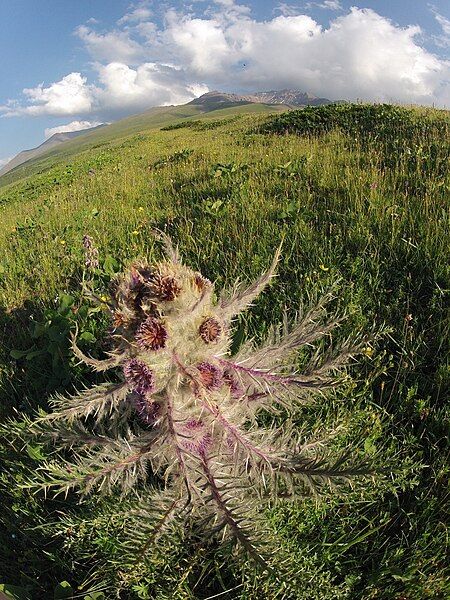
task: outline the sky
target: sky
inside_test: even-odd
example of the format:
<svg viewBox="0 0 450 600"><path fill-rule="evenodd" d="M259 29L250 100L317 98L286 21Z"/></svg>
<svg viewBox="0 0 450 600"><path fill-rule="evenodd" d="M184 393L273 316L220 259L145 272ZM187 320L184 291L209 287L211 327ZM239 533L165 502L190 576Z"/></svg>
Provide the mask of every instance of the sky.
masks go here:
<svg viewBox="0 0 450 600"><path fill-rule="evenodd" d="M189 2L140 0L0 0L0 167L21 150L34 147L56 132L82 129L143 111L153 106L185 103L210 90L245 92L290 88L333 99L381 101L450 107L450 0L381 0L377 1L315 0L272 2L265 0L193 0Z"/></svg>

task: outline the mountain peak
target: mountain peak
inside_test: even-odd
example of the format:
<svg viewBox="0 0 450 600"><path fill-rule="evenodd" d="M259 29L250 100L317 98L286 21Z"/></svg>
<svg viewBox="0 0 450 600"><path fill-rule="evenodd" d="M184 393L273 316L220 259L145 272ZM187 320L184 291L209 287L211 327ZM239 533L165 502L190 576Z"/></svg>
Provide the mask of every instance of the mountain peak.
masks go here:
<svg viewBox="0 0 450 600"><path fill-rule="evenodd" d="M258 92L254 92L249 94L238 94L226 92L214 91L208 92L190 102L189 104L206 106L211 108L224 107L240 104L258 103L267 104L282 104L292 106L300 106L329 104L333 102L326 98L319 98L309 93L290 89L283 89Z"/></svg>
<svg viewBox="0 0 450 600"><path fill-rule="evenodd" d="M215 90L206 93L188 103L188 104L193 105L210 105L215 107L219 105L224 107L233 105L238 104L247 104L251 102L243 96L234 93L222 92Z"/></svg>

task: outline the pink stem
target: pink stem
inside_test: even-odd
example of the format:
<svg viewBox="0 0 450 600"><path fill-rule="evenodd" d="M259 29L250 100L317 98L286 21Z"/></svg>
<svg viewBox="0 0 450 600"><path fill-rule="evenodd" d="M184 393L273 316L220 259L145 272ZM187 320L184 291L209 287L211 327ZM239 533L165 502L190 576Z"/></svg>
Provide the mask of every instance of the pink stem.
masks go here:
<svg viewBox="0 0 450 600"><path fill-rule="evenodd" d="M240 432L238 428L229 422L220 411L217 405L213 406L206 402L203 402L202 405L206 410L216 417L221 424L234 439L250 452L254 454L271 465L272 458L262 450L253 444Z"/></svg>
<svg viewBox="0 0 450 600"><path fill-rule="evenodd" d="M264 371L260 369L245 367L234 362L218 358L220 363L225 366L230 367L235 370L243 372L252 377L258 377L270 382L282 384L292 384L304 387L316 387L316 383L312 382L302 381L291 375L281 375Z"/></svg>
<svg viewBox="0 0 450 600"><path fill-rule="evenodd" d="M175 429L172 410L173 408L169 397L167 394L167 417L168 429L170 434L174 441L175 451L177 458L179 463L180 469L184 474L185 480L187 480L186 469L185 463L182 451L178 443L178 436Z"/></svg>
<svg viewBox="0 0 450 600"><path fill-rule="evenodd" d="M240 526L238 521L228 507L226 502L222 495L208 463L206 456L203 456L201 464L214 501L223 515L224 522L230 527L236 537L243 545L249 553L264 569L271 570L263 558L258 552L250 540Z"/></svg>
<svg viewBox="0 0 450 600"><path fill-rule="evenodd" d="M194 387L194 393L199 396L200 391L200 387L194 376L190 373L188 371L184 364L181 361L175 351L172 352L173 359L175 363L181 372L185 377L191 381Z"/></svg>

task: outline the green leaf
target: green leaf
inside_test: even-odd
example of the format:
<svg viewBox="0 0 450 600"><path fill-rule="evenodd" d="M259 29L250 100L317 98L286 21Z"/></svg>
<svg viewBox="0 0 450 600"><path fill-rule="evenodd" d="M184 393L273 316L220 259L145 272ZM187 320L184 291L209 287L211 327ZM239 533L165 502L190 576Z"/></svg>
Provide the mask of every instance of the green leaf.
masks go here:
<svg viewBox="0 0 450 600"><path fill-rule="evenodd" d="M62 581L55 587L54 594L54 600L64 600L73 598L73 590L71 584L66 581Z"/></svg>
<svg viewBox="0 0 450 600"><path fill-rule="evenodd" d="M75 301L75 300L72 295L66 294L62 294L60 297L60 302L58 310L58 312L64 316L66 316L69 312Z"/></svg>
<svg viewBox="0 0 450 600"><path fill-rule="evenodd" d="M69 307L73 305L75 301L74 297L72 295L64 293L60 295L60 307L64 307L68 306Z"/></svg>
<svg viewBox="0 0 450 600"><path fill-rule="evenodd" d="M34 327L31 335L32 335L33 340L43 336L47 329L47 324L44 322L38 322L34 324Z"/></svg>
<svg viewBox="0 0 450 600"><path fill-rule="evenodd" d="M364 451L368 454L373 456L376 452L376 445L373 437L369 437L368 439L367 437L364 443Z"/></svg>
<svg viewBox="0 0 450 600"><path fill-rule="evenodd" d="M96 342L96 338L92 333L88 331L84 331L79 337L78 339L89 343L94 343Z"/></svg>
<svg viewBox="0 0 450 600"><path fill-rule="evenodd" d="M10 356L14 359L18 360L25 357L29 352L29 350L22 350L12 349L10 352Z"/></svg>
<svg viewBox="0 0 450 600"><path fill-rule="evenodd" d="M46 351L41 349L42 350L37 350L29 351L26 356L26 360L29 361L38 356L40 356L46 353Z"/></svg>
<svg viewBox="0 0 450 600"><path fill-rule="evenodd" d="M103 267L104 271L108 274L113 275L119 271L120 270L120 266L116 259L112 256L111 255L107 255L103 263Z"/></svg>
<svg viewBox="0 0 450 600"><path fill-rule="evenodd" d="M42 454L41 449L43 447L38 445L34 446L30 445L32 444L27 444L27 448L26 446L28 456L34 460L45 460L46 457Z"/></svg>
<svg viewBox="0 0 450 600"><path fill-rule="evenodd" d="M78 317L83 319L87 317L88 315L89 307L86 305L84 304L80 306L77 313Z"/></svg>

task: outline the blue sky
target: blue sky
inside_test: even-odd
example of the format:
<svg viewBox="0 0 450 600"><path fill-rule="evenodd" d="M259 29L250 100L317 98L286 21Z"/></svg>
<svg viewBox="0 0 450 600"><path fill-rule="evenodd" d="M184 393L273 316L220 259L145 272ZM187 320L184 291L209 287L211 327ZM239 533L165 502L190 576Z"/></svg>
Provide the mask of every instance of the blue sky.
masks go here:
<svg viewBox="0 0 450 600"><path fill-rule="evenodd" d="M217 0L194 0L190 3L117 0L1 0L0 8L0 165L21 150L37 145L59 128L72 130L123 117L156 105L184 103L208 90L251 91L289 87L336 99L359 99L424 104L450 107L450 1L436 0L432 3L413 0L350 2L343 0L316 0L292 2Z"/></svg>

